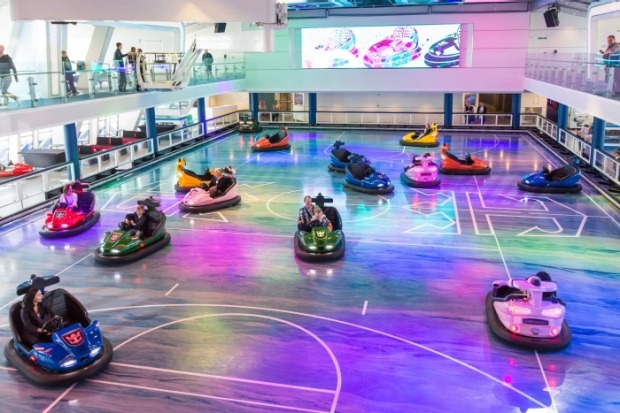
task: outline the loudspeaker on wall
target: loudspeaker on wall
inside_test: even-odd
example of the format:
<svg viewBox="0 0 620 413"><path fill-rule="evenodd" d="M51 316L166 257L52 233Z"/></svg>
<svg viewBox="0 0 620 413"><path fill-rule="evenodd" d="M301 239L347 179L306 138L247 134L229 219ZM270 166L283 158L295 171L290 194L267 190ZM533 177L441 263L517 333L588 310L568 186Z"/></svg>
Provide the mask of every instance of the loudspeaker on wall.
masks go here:
<svg viewBox="0 0 620 413"><path fill-rule="evenodd" d="M547 27L555 27L559 26L559 22L558 11L556 8L554 8L547 10L544 14L545 21Z"/></svg>

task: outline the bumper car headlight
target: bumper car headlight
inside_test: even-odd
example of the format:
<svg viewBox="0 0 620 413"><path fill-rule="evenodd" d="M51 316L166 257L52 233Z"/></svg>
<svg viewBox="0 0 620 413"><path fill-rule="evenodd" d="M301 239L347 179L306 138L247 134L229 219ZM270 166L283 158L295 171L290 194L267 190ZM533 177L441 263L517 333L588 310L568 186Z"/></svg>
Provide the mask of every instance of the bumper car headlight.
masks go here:
<svg viewBox="0 0 620 413"><path fill-rule="evenodd" d="M564 309L561 307L555 307L557 308L545 309L542 311L542 315L548 317L557 318L561 317L564 313Z"/></svg>
<svg viewBox="0 0 620 413"><path fill-rule="evenodd" d="M102 348L103 347L97 346L92 349L90 353L90 357L94 357L98 355L101 352Z"/></svg>
<svg viewBox="0 0 620 413"><path fill-rule="evenodd" d="M308 249L312 251L316 251L317 249L318 248L314 245L310 245L309 247L308 245Z"/></svg>
<svg viewBox="0 0 620 413"><path fill-rule="evenodd" d="M60 367L65 368L69 368L75 366L77 363L78 362L74 359L70 359L65 361L60 364Z"/></svg>
<svg viewBox="0 0 620 413"><path fill-rule="evenodd" d="M334 248L334 246L332 245L326 245L325 248L327 250L333 250Z"/></svg>
<svg viewBox="0 0 620 413"><path fill-rule="evenodd" d="M524 183L527 185L531 184L530 183L530 181L528 180L524 180Z"/></svg>
<svg viewBox="0 0 620 413"><path fill-rule="evenodd" d="M114 254L120 253L120 250L118 249L111 249L110 252Z"/></svg>

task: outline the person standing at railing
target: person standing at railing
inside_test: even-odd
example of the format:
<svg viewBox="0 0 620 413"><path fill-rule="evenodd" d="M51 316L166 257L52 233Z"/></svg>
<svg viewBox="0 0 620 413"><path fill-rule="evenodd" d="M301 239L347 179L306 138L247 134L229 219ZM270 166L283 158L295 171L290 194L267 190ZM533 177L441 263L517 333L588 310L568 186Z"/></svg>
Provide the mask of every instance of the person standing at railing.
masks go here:
<svg viewBox="0 0 620 413"><path fill-rule="evenodd" d="M8 54L4 54L5 49L3 45L0 45L0 89L3 96L10 97L16 101L18 100L17 96L8 92L8 89L11 83L11 69L13 72L15 81L18 82L17 71L12 59Z"/></svg>
<svg viewBox="0 0 620 413"><path fill-rule="evenodd" d="M122 43L117 41L116 45L116 49L114 53L114 63L119 74L119 78L118 91L121 92L125 92L126 90L127 80L125 70L124 58L129 54L122 54Z"/></svg>
<svg viewBox="0 0 620 413"><path fill-rule="evenodd" d="M609 35L607 38L608 47L604 50L598 50L602 55L605 67L605 83L609 83L610 71L610 67L617 66L619 62L615 62L615 65L612 61L612 59L618 59L618 56L612 56L619 52L620 48L616 40L614 35Z"/></svg>
<svg viewBox="0 0 620 413"><path fill-rule="evenodd" d="M274 102L272 106L272 111L276 111L276 112L281 110L281 107L278 101L279 100L274 100ZM272 115L273 121L277 122L279 119L279 113L273 113Z"/></svg>
<svg viewBox="0 0 620 413"><path fill-rule="evenodd" d="M485 116L483 116L487 113L487 109L483 102L480 102L480 103L477 109L477 113L479 114L480 124L484 124L485 122Z"/></svg>
<svg viewBox="0 0 620 413"><path fill-rule="evenodd" d="M205 52L202 56L202 61L206 71L207 79L209 79L213 77L212 68L213 62L214 64L214 59L211 53L207 50L205 50Z"/></svg>
<svg viewBox="0 0 620 413"><path fill-rule="evenodd" d="M74 79L74 72L72 67L72 63L68 56L66 51L62 49L61 54L61 61L64 74L67 91L67 96L75 96L79 94L75 86Z"/></svg>
<svg viewBox="0 0 620 413"><path fill-rule="evenodd" d="M146 84L147 64L146 59L141 48L138 48L137 51L139 70L142 82L142 84ZM142 85L141 87L138 81L137 89L139 92L142 88Z"/></svg>

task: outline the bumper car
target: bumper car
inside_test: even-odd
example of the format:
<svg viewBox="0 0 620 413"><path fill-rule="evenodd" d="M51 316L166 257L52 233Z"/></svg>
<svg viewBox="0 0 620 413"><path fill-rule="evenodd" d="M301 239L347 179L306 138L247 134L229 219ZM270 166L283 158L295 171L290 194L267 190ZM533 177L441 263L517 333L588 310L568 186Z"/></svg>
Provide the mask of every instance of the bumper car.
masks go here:
<svg viewBox="0 0 620 413"><path fill-rule="evenodd" d="M4 351L5 357L13 367L29 381L37 385L48 387L55 386L65 386L85 379L98 373L108 365L113 355L113 346L102 334L98 321L90 319L84 306L72 295L63 289L56 289L43 293L43 304L56 316L43 324L43 329L51 332L51 341L37 343L31 346L23 338L23 325L21 317L22 301L12 305L9 311L9 320L13 337L5 344ZM32 286L44 291L45 287L58 283L61 279L57 276L38 277L33 275L31 279L19 285L17 289L17 296L25 294Z"/></svg>
<svg viewBox="0 0 620 413"><path fill-rule="evenodd" d="M249 115L245 114L241 118L238 125L238 132L244 133L249 132L257 132L263 129L258 121L253 119Z"/></svg>
<svg viewBox="0 0 620 413"><path fill-rule="evenodd" d="M185 168L186 162L184 158L180 158L177 162L176 171L178 180L175 186L175 191L180 192L188 192L193 188L198 187L202 184L210 185L213 178L213 175L207 170L205 174L201 175Z"/></svg>
<svg viewBox="0 0 620 413"><path fill-rule="evenodd" d="M251 147L252 151L257 152L264 152L282 150L286 150L290 148L288 130L285 126L279 131L272 134L268 132L264 135L257 138L256 143Z"/></svg>
<svg viewBox="0 0 620 413"><path fill-rule="evenodd" d="M304 66L308 68L336 68L344 66L349 66L355 63L358 58L359 52L356 46L356 39L352 30L347 28L336 28L325 44L318 45L310 55L304 58Z"/></svg>
<svg viewBox="0 0 620 413"><path fill-rule="evenodd" d="M411 164L406 166L401 174L401 181L406 185L411 187L428 188L437 186L441 183L441 179L438 176L438 167L433 162L429 153L421 156L414 155Z"/></svg>
<svg viewBox="0 0 620 413"><path fill-rule="evenodd" d="M175 191L182 193L188 193L191 189L202 186L209 186L212 184L214 177L210 169L206 169L204 174L200 175L188 169L185 169L186 162L184 158L180 158L177 162L176 171L178 179L177 183L175 185ZM229 167L222 168L225 172L232 173L232 169Z"/></svg>
<svg viewBox="0 0 620 413"><path fill-rule="evenodd" d="M430 46L430 47L424 58L426 66L434 68L455 67L459 66L460 54L460 29L459 31L448 36Z"/></svg>
<svg viewBox="0 0 620 413"><path fill-rule="evenodd" d="M432 124L421 133L415 132L411 132L403 136L400 142L400 144L404 146L421 147L435 147L439 146L438 135L438 130L436 124Z"/></svg>
<svg viewBox="0 0 620 413"><path fill-rule="evenodd" d="M325 215L329 220L332 225L332 230L326 227L311 225L311 231L298 230L294 236L294 247L296 256L307 261L323 261L336 260L342 258L345 252L345 236L342 230L342 221L338 210L334 207L329 206L325 208L325 203L329 203L333 202L333 198L325 198L320 192L317 197L311 199L313 202L322 209Z"/></svg>
<svg viewBox="0 0 620 413"><path fill-rule="evenodd" d="M387 175L376 171L369 161L357 156L351 156L351 162L345 167L345 179L343 183L345 187L359 192L371 194L385 194L393 192L394 187Z"/></svg>
<svg viewBox="0 0 620 413"><path fill-rule="evenodd" d="M9 162L8 165L0 164L0 178L5 178L23 175L34 171L34 168L32 166L25 163L15 163Z"/></svg>
<svg viewBox="0 0 620 413"><path fill-rule="evenodd" d="M412 61L419 57L421 52L421 47L418 46L418 37L417 30L411 26L405 26L396 28L391 36L389 36L371 46L363 59L365 66L372 68L384 68L397 67L403 65Z"/></svg>
<svg viewBox="0 0 620 413"><path fill-rule="evenodd" d="M328 170L338 172L345 173L345 169L347 165L351 162L349 157L354 156L358 160L365 160L362 155L355 154L346 149L341 147L346 143L338 140L333 143L333 148L330 154L330 163L328 166Z"/></svg>
<svg viewBox="0 0 620 413"><path fill-rule="evenodd" d="M204 187L193 188L184 198L180 204L179 209L184 212L195 213L202 213L209 212L237 205L241 200L238 190L238 183L235 177L221 178L226 180L225 187L220 190L216 187L209 191L209 189Z"/></svg>
<svg viewBox="0 0 620 413"><path fill-rule="evenodd" d="M445 143L442 147L441 153L442 163L439 172L443 174L456 175L486 175L491 172L491 168L486 165L486 163L479 158L466 154L465 159L460 159L451 153L449 151L449 145Z"/></svg>
<svg viewBox="0 0 620 413"><path fill-rule="evenodd" d="M566 347L570 342L572 334L564 318L565 314L565 303L556 296L557 285L546 272L540 272L526 279L513 279L509 281L494 281L492 290L486 296L486 313L491 331L502 340L511 344L539 350L556 350Z"/></svg>
<svg viewBox="0 0 620 413"><path fill-rule="evenodd" d="M99 246L94 252L94 258L96 262L103 264L124 264L138 260L155 252L163 248L169 244L171 240L170 234L166 232L165 226L166 218L165 214L159 209L160 203L152 198L148 198L137 203L144 205L147 210L145 213L147 217L146 226L143 234L138 238L134 237L130 232L122 229L106 232Z"/></svg>
<svg viewBox="0 0 620 413"><path fill-rule="evenodd" d="M100 220L100 213L95 210L95 194L87 190L88 185L80 182L73 183L73 189L77 196L77 211L71 208L67 208L67 204L57 203L54 207L52 211L46 214L45 223L38 233L45 238L58 238L76 235L87 230Z"/></svg>
<svg viewBox="0 0 620 413"><path fill-rule="evenodd" d="M565 165L551 171L547 167L543 167L542 172L534 173L527 176L518 182L518 187L523 190L531 192L542 193L578 193L583 189L579 182L581 175L576 166Z"/></svg>

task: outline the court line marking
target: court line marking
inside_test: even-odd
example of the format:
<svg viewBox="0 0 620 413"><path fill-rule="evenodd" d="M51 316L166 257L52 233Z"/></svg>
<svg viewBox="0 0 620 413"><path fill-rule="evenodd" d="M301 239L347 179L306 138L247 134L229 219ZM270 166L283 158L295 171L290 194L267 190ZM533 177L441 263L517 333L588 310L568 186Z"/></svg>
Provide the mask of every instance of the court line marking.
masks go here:
<svg viewBox="0 0 620 413"><path fill-rule="evenodd" d="M616 221L608 212L603 209L601 205L600 205L588 194L584 194L587 198L603 212L610 220L616 224L616 226L620 228L620 222ZM589 217L593 218L597 218L599 217L591 216Z"/></svg>
<svg viewBox="0 0 620 413"><path fill-rule="evenodd" d="M167 394L171 394L194 397L233 402L257 406L263 406L276 409L300 411L300 412L319 413L326 413L325 411L308 409L289 406L277 405L268 403L251 401L243 399L237 399L225 397L194 393L174 390L167 390L145 386L141 386L129 384L107 381L96 379L88 379L87 381L101 384L105 384L113 386L144 390ZM47 410L42 413L48 412L50 410Z"/></svg>
<svg viewBox="0 0 620 413"><path fill-rule="evenodd" d="M1 232L0 231L0 236L4 236L9 234L10 233L15 230L23 227L41 219L45 218L45 216L46 212L43 212L43 216L41 217L39 216L38 211L36 211L32 213L36 215L37 215L36 217L31 220L27 221L8 229Z"/></svg>
<svg viewBox="0 0 620 413"><path fill-rule="evenodd" d="M54 408L78 383L74 383L71 385L53 401L47 408L42 411L42 413L49 413L53 407Z"/></svg>
<svg viewBox="0 0 620 413"><path fill-rule="evenodd" d="M104 210L113 199L117 196L119 192L114 192L110 198L105 202L103 206L100 207L99 210Z"/></svg>
<svg viewBox="0 0 620 413"><path fill-rule="evenodd" d="M553 396L552 391L549 385L549 383L540 358L538 351L535 349L534 351L538 365L542 374L547 391L548 391L551 402L551 406L554 412L558 413L558 409Z"/></svg>
<svg viewBox="0 0 620 413"><path fill-rule="evenodd" d="M370 240L362 238L358 239L347 237L347 239L354 240L358 243L365 243L383 245L397 245L419 247L439 248L458 249L480 251L495 251L495 248L477 247L466 246L448 245L449 246L436 244L436 245L417 243L394 242ZM209 229L176 228L167 226L166 229L172 231L203 232L207 232L211 233L215 232L232 235L254 235L262 237L287 238L292 238L293 235L272 234L256 232L240 232Z"/></svg>
<svg viewBox="0 0 620 413"><path fill-rule="evenodd" d="M0 370L9 371L18 371L14 368L10 367L0 366Z"/></svg>
<svg viewBox="0 0 620 413"><path fill-rule="evenodd" d="M337 392L334 390L287 384L240 378L202 373L154 367L131 364L116 362L111 362L110 365L150 371L176 374L204 378L210 378L227 381L262 385L276 387L287 388L319 393L334 394Z"/></svg>
<svg viewBox="0 0 620 413"><path fill-rule="evenodd" d="M332 147L333 147L333 143L331 144L330 144L324 149L323 153L331 157L331 152L328 153L329 148ZM343 131L342 133L335 138L334 142L341 139L346 133L348 131Z"/></svg>
<svg viewBox="0 0 620 413"><path fill-rule="evenodd" d="M497 246L497 251L498 251L501 258L509 280L512 280L512 278L505 258L498 239L491 221L490 217L487 213L486 215L486 219L489 226L489 228Z"/></svg>
<svg viewBox="0 0 620 413"><path fill-rule="evenodd" d="M360 314L365 315L367 310L368 305L368 301L366 300L365 300L363 306L362 313Z"/></svg>
<svg viewBox="0 0 620 413"><path fill-rule="evenodd" d="M179 283L175 284L169 291L165 293L165 296L167 296L176 289L179 285Z"/></svg>
<svg viewBox="0 0 620 413"><path fill-rule="evenodd" d="M89 254L67 267L63 269L54 275L59 275L74 267L76 265L93 255L93 253L89 253ZM23 297L17 297L8 303L0 307L0 311L11 305L15 302L21 299Z"/></svg>
<svg viewBox="0 0 620 413"><path fill-rule="evenodd" d="M153 331L176 324L204 318L234 316L240 316L261 318L286 324L303 332L311 337L322 346L330 358L334 366L336 375L336 387L332 406L330 413L334 413L342 386L342 376L340 366L335 355L326 343L322 339L312 332L301 326L295 323L282 319L266 315L245 313L220 313L218 314L209 314L190 317L185 318L165 323L154 327L137 334L114 347L114 351L118 351L122 347L136 339ZM257 383L262 382L257 380Z"/></svg>
<svg viewBox="0 0 620 413"><path fill-rule="evenodd" d="M546 408L547 406L533 397L500 379L494 377L488 373L454 357L433 349L425 345L380 330L349 322L322 316L288 310L249 306L218 304L147 304L149 305L130 306L114 307L91 310L88 312L95 313L141 309L169 307L196 307L219 308L227 308L249 310L272 312L306 317L330 322L356 328L393 339L426 351L453 362L461 366L479 374L511 390L533 402L541 407Z"/></svg>

